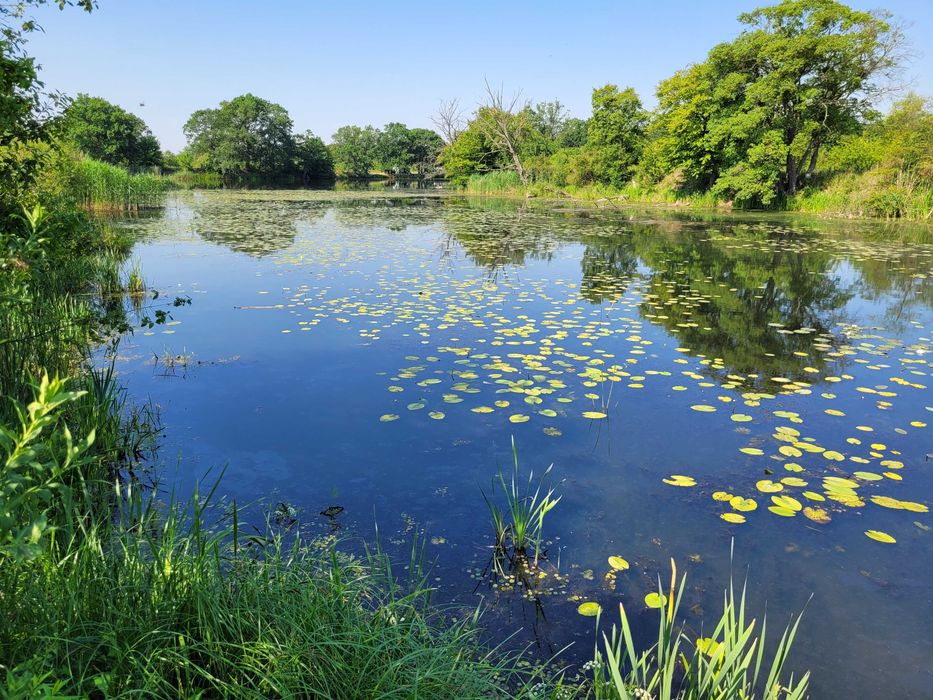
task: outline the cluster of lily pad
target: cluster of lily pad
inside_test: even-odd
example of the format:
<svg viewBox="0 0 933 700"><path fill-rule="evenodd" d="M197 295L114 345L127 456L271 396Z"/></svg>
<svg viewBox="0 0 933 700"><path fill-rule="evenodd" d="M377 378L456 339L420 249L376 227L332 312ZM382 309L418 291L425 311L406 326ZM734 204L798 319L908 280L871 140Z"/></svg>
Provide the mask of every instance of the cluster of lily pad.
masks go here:
<svg viewBox="0 0 933 700"><path fill-rule="evenodd" d="M387 377L387 401L373 418L384 422L478 418L488 425L526 426L560 438L570 421L610 421L613 415L637 406L639 390L660 394L716 421L710 429L750 436L720 476L700 478L730 524L745 522L756 510L823 523L847 509L875 506L923 513L928 505L898 499L890 489L916 464L916 455L901 455L895 437L927 427L922 415L906 416L929 391L929 329L910 317L896 333L856 324L839 315L848 297L833 261L896 272L907 286L902 309L929 297L931 248L920 245L883 246L867 239L818 236L772 224L711 225L704 222L652 221L640 226L611 219L503 207L488 212L421 201L320 195L249 193L201 203L179 218L179 225L239 251L272 258L282 272L308 271L305 283L282 287L282 300L241 307L272 310L290 321L282 332L300 337L328 324L357 336L362 347L388 338L425 351L409 354L405 366L373 369ZM581 277L522 274L529 259L575 258L582 243ZM868 427L870 410L906 415L892 433ZM852 434L846 444L821 445L794 426L815 424L814 433ZM698 485L687 464L663 481L676 488ZM249 217L230 218L229 198L250 211ZM270 234L252 248L258 227ZM770 467L758 470L754 458L768 458ZM845 410L855 395L869 402ZM873 433L870 443L862 446L858 433ZM897 404L909 392L915 392L905 406Z"/></svg>

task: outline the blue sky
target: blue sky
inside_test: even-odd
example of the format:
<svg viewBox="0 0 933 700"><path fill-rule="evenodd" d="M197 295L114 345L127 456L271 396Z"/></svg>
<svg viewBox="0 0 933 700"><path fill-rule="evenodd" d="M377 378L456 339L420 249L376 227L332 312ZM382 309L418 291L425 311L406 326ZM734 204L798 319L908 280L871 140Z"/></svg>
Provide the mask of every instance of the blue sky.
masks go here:
<svg viewBox="0 0 933 700"><path fill-rule="evenodd" d="M409 0L402 2L291 0L157 0L99 0L99 9L91 15L72 9L43 8L37 15L46 32L31 36L30 51L38 60L47 86L72 95L85 92L111 100L145 119L166 149L176 150L184 145L182 126L191 113L248 91L286 106L299 130L311 129L327 141L339 125L396 122L427 127L440 99L458 98L471 110L482 96L484 78L535 101L559 98L576 116L588 116L591 88L610 82L635 88L650 107L657 82L685 65L701 60L711 46L738 33L737 14L765 4L767 0L575 0L432 2ZM933 96L933 27L933 0L850 0L849 4L862 10L884 6L906 22L914 54L905 74L917 92Z"/></svg>

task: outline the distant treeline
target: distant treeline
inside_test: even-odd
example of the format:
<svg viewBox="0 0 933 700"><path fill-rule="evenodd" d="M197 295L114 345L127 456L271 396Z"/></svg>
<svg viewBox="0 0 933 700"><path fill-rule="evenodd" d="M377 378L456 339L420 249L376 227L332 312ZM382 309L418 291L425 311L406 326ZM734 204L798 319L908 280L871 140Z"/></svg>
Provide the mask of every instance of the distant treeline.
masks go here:
<svg viewBox="0 0 933 700"><path fill-rule="evenodd" d="M744 29L735 40L714 46L704 61L683 69L656 87L657 108L647 111L634 89L608 85L592 90L592 114L587 121L570 118L560 101L529 104L487 85L486 101L466 120L455 101L444 103L436 119L449 138L440 160L449 179L476 191L520 190L590 198L609 197L671 201L728 202L741 207L781 207L859 215L905 216L930 219L933 214L933 120L929 101L912 94L900 100L882 117L877 107L896 86L897 71L904 44L902 33L885 12L859 12L833 0L789 0L739 16Z"/></svg>
<svg viewBox="0 0 933 700"><path fill-rule="evenodd" d="M181 185L255 182L298 184L344 176L446 177L453 185L484 193L517 193L590 199L621 199L797 209L855 215L933 218L933 116L930 101L912 94L895 101L884 116L878 108L895 89L905 38L887 12L858 12L835 0L788 0L740 15L742 30L734 40L713 47L704 61L684 68L656 86L656 109L647 110L635 90L611 84L593 89L590 117L574 118L558 100L533 104L487 84L485 98L469 115L456 100L443 102L432 120L440 133L393 122L382 127L347 125L337 130L328 146L310 131L296 134L286 108L248 93L194 113L183 127L188 145L179 153L162 152L143 120L102 99L80 94L63 114L63 140L92 158L133 170L159 167Z"/></svg>

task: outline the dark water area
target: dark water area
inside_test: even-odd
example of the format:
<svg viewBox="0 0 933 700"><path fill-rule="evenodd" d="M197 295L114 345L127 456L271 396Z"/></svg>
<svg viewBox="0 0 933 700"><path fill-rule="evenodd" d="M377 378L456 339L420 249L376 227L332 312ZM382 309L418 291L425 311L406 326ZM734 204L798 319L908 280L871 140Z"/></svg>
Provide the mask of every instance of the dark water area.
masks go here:
<svg viewBox="0 0 933 700"><path fill-rule="evenodd" d="M731 567L738 581L748 574L751 611L767 614L771 636L807 605L791 664L812 671L815 698L933 698L933 517L931 334L933 330L933 239L928 228L757 215L726 215L611 209L580 211L533 203L408 192L217 191L174 194L161 214L125 222L138 238L134 253L150 287L160 292L141 314L170 310L172 320L126 337L120 347L119 370L134 400L152 399L166 428L158 465L163 487L183 496L227 467L220 490L230 501L290 506L310 534L327 534L334 525L349 547L376 536L402 559L415 534L423 535L439 603L483 604L490 641L530 646L543 659L565 648L558 660L575 665L592 656L593 620L576 613L582 601L598 601L610 625L623 601L638 633L647 635L657 619L642 600L670 575L670 558L688 578L682 609L695 629L718 612ZM513 437L523 470L553 468L549 479L563 499L546 518L547 561L537 596L482 575L489 561L494 531L482 496L499 466L510 467ZM632 567L607 578L612 555L624 557ZM333 504L345 508L335 519L318 515ZM190 297L190 305L172 307L174 297Z"/></svg>

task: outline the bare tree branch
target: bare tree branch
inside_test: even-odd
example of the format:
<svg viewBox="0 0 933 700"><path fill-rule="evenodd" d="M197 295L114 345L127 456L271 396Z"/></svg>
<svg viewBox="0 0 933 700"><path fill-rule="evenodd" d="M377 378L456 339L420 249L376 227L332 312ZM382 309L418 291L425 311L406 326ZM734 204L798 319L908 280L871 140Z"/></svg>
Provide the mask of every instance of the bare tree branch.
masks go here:
<svg viewBox="0 0 933 700"><path fill-rule="evenodd" d="M451 144L464 129L465 123L463 112L459 104L458 98L451 100L442 100L437 112L432 117L432 121L439 131L442 137L447 144Z"/></svg>
<svg viewBox="0 0 933 700"><path fill-rule="evenodd" d="M515 93L507 103L501 87L497 90L493 89L485 79L486 101L480 105L478 112L478 123L485 136L498 151L510 159L523 185L528 183L528 177L519 154L519 146L529 127L528 120L528 110L522 106L519 110L521 91Z"/></svg>

